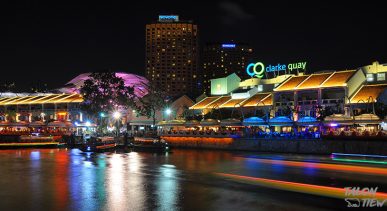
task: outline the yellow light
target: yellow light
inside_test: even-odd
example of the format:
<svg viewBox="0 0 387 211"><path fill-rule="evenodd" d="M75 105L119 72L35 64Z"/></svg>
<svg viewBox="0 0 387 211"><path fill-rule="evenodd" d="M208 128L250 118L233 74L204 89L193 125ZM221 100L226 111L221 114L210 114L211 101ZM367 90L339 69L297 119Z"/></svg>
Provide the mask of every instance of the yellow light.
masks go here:
<svg viewBox="0 0 387 211"><path fill-rule="evenodd" d="M115 119L119 119L121 116L121 114L117 111L116 110L113 114L113 116Z"/></svg>

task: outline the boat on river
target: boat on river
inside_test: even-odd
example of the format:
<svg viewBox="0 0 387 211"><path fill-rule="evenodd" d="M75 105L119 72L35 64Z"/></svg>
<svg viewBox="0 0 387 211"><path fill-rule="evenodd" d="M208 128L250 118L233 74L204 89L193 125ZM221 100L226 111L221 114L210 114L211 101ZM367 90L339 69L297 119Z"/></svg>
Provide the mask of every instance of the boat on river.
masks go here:
<svg viewBox="0 0 387 211"><path fill-rule="evenodd" d="M134 151L143 151L162 152L166 152L170 150L170 148L167 142L163 139L158 136L151 136L145 137L147 136L143 137L134 137L132 141L129 145Z"/></svg>
<svg viewBox="0 0 387 211"><path fill-rule="evenodd" d="M114 137L110 137L106 136L104 137L92 137L86 140L85 143L79 148L84 152L103 152L116 149L117 144L116 143L114 139Z"/></svg>
<svg viewBox="0 0 387 211"><path fill-rule="evenodd" d="M38 134L31 134L31 135L9 136L2 136L2 140L0 142L0 149L21 148L57 148L60 144L59 140L61 136L42 136Z"/></svg>

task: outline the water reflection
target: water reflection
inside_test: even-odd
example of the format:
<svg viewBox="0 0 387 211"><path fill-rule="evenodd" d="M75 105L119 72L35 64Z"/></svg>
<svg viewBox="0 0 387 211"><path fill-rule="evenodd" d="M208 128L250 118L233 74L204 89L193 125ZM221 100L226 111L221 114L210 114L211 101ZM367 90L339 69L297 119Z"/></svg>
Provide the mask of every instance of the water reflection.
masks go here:
<svg viewBox="0 0 387 211"><path fill-rule="evenodd" d="M157 186L156 194L157 196L157 203L159 206L160 210L175 210L178 204L179 189L178 180L178 171L174 165L166 164L164 164L159 168L160 176L159 175L156 182Z"/></svg>
<svg viewBox="0 0 387 211"><path fill-rule="evenodd" d="M240 185L221 179L212 173L220 172L286 181L340 186L354 185L370 187L377 186L381 187L386 184L385 174L369 175L378 172L367 170L367 177L353 177L354 173L366 173L359 168L356 172L352 170L342 171L329 165L304 162L287 161L284 157L272 156L281 160L271 159L269 155L264 159L221 151L176 150L168 154L139 153L135 152L125 153L83 153L78 150L50 149L34 149L30 150L4 150L0 152L0 197L0 209L5 210L164 210L189 209L199 210L218 209L238 209L242 207L254 210L260 209L266 203L266 207L277 208L288 208L295 204L294 196L284 193L277 198L278 192L267 194L268 188L263 191L254 186L248 185ZM307 207L311 210L316 207Z"/></svg>

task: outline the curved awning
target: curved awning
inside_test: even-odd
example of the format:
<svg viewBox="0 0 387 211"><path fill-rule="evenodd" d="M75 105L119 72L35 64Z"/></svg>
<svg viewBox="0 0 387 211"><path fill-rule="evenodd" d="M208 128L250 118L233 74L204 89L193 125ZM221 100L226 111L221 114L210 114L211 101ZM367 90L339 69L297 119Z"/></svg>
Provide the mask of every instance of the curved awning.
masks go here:
<svg viewBox="0 0 387 211"><path fill-rule="evenodd" d="M355 122L357 124L380 124L382 122L380 118L377 115L369 113L370 114L363 114L356 116L354 116Z"/></svg>
<svg viewBox="0 0 387 211"><path fill-rule="evenodd" d="M259 117L248 117L250 118L245 118L243 121L243 125L246 126L258 126L267 125L266 121Z"/></svg>
<svg viewBox="0 0 387 211"><path fill-rule="evenodd" d="M202 120L200 123L200 125L205 126L216 126L220 125L220 124L219 120L211 119L204 119L206 120Z"/></svg>
<svg viewBox="0 0 387 211"><path fill-rule="evenodd" d="M168 121L162 121L157 124L159 126L184 126L185 124L185 120L170 120Z"/></svg>
<svg viewBox="0 0 387 211"><path fill-rule="evenodd" d="M338 125L353 125L354 123L354 119L352 117L344 115L345 114L333 114L324 118L324 124L330 126L334 127Z"/></svg>
<svg viewBox="0 0 387 211"><path fill-rule="evenodd" d="M242 124L242 122L238 119L233 118L229 118L227 119L221 120L220 123L221 126L241 126Z"/></svg>
<svg viewBox="0 0 387 211"><path fill-rule="evenodd" d="M28 122L24 121L20 121L18 122L14 122L8 123L8 126L18 126L27 127L28 126Z"/></svg>
<svg viewBox="0 0 387 211"><path fill-rule="evenodd" d="M285 116L280 116L276 117L269 119L269 125L272 126L291 126L293 125L293 121L289 118Z"/></svg>
<svg viewBox="0 0 387 211"><path fill-rule="evenodd" d="M301 118L297 121L297 125L303 126L308 125L308 126L311 125L318 125L319 123L319 122L316 118L308 116L306 116Z"/></svg>
<svg viewBox="0 0 387 211"><path fill-rule="evenodd" d="M200 124L201 123L197 120L190 120L185 122L185 126L188 127L199 126Z"/></svg>
<svg viewBox="0 0 387 211"><path fill-rule="evenodd" d="M44 122L40 121L36 121L29 123L29 126L32 127L41 127L46 125Z"/></svg>
<svg viewBox="0 0 387 211"><path fill-rule="evenodd" d="M73 127L73 124L71 122L65 121L67 122L58 121L55 121L48 123L48 127L61 127L65 128L69 127Z"/></svg>
<svg viewBox="0 0 387 211"><path fill-rule="evenodd" d="M0 124L0 126L9 126L10 122L6 121L1 121Z"/></svg>

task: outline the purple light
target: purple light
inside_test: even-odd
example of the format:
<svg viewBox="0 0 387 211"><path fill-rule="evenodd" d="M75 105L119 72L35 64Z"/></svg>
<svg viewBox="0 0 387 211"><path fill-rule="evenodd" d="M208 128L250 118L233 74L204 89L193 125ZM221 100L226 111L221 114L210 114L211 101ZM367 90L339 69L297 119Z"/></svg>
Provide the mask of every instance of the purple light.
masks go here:
<svg viewBox="0 0 387 211"><path fill-rule="evenodd" d="M147 92L145 88L146 84L148 84L148 80L144 77L129 73L120 72L116 72L116 76L121 78L124 80L125 86L129 86L134 87L134 89L136 96L142 97L147 94ZM79 93L79 90L83 84L85 80L89 79L90 74L92 73L85 73L76 77L67 83L65 87L59 89L60 92L67 93L75 93L73 92Z"/></svg>
<svg viewBox="0 0 387 211"><path fill-rule="evenodd" d="M336 123L331 123L330 126L333 127L337 127L339 125Z"/></svg>

